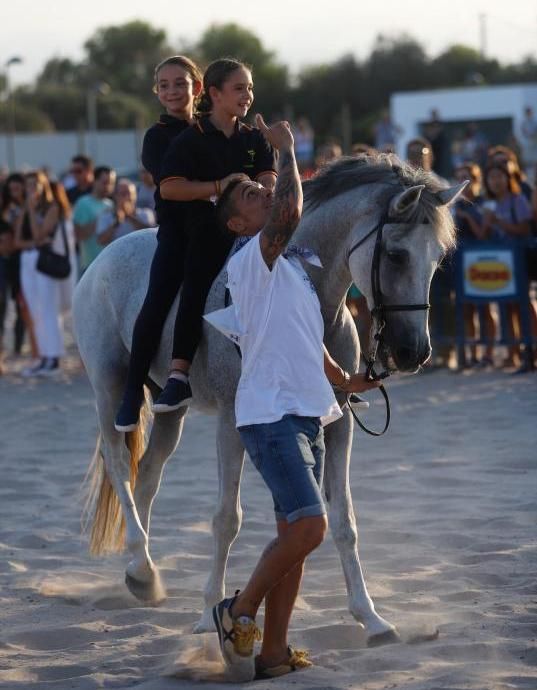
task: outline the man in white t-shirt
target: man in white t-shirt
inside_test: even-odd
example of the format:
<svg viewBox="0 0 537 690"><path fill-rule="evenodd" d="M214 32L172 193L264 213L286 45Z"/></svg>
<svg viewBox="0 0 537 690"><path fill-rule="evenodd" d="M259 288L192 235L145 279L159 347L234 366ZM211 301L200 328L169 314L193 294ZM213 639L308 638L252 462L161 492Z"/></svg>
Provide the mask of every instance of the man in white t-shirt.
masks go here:
<svg viewBox="0 0 537 690"><path fill-rule="evenodd" d="M119 238L136 230L155 226L155 215L153 209L137 207L137 195L136 188L133 182L126 178L122 178L118 180L114 194L114 209L104 210L98 218L96 228L97 242L101 245L106 245Z"/></svg>
<svg viewBox="0 0 537 690"><path fill-rule="evenodd" d="M224 659L240 680L273 677L310 665L305 654L287 646L287 629L301 581L305 558L322 542L327 527L326 512L321 489L324 461L323 425L342 416L330 382L346 391L360 392L379 385L365 381L363 374L351 375L341 369L328 354L323 345L324 327L318 299L313 286L297 257L281 257L301 216L302 191L293 149L293 139L288 123L281 122L269 128L258 114L256 122L269 143L279 151L279 176L274 193L249 180L230 184L219 201L217 211L220 223L234 234L253 237L228 262L228 285L234 305L236 326L240 334L242 370L236 396L236 422L242 441L273 496L278 536L268 545L246 587L232 598L224 600L214 607L213 614ZM254 660L253 647L260 634L255 625L255 616L263 598L266 604L262 651Z"/></svg>

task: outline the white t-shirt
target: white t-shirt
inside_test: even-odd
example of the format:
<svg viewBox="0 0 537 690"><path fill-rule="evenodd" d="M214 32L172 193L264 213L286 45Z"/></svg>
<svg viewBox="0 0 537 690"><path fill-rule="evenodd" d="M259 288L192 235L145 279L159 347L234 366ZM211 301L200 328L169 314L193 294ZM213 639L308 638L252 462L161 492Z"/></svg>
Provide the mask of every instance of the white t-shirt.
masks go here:
<svg viewBox="0 0 537 690"><path fill-rule="evenodd" d="M297 257L278 257L270 270L262 257L259 233L230 259L227 267L228 282L239 330L242 359L242 372L237 391L235 405L237 427L279 421L285 414L318 417L326 424L340 417L342 413L324 371L323 335L324 327L319 301L313 286Z"/></svg>
<svg viewBox="0 0 537 690"><path fill-rule="evenodd" d="M99 235L106 231L115 221L116 217L112 210L105 210L98 216L96 227L96 234ZM136 208L134 215L139 222L144 223L144 227L153 227L155 224L155 215L151 208ZM114 231L113 241L135 230L134 226L129 219L126 219L117 225Z"/></svg>

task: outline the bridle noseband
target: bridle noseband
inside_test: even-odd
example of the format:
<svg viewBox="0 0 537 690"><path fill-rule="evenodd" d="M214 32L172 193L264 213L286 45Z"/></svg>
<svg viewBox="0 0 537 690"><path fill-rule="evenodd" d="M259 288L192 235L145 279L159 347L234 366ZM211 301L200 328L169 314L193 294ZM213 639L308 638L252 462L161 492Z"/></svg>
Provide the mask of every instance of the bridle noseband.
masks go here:
<svg viewBox="0 0 537 690"><path fill-rule="evenodd" d="M392 373L387 369L377 375L374 367L383 331L386 325L385 312L405 311L430 310L430 304L383 304L380 280L380 263L381 259L383 230L388 221L392 224L401 224L391 220L388 211L382 215L378 223L362 238L353 245L349 251L347 257L347 262L354 252L376 233L375 244L371 268L371 288L374 307L371 311L373 324L372 333L372 347L369 353L365 358L366 364L365 376L368 381L379 381L385 379ZM358 418L349 404L349 408L355 420L362 429L369 434L379 436L385 433L389 426L390 420L390 407L387 392L382 384L379 389L386 402L386 419L384 429L379 432L368 429ZM347 402L349 403L349 398L347 394Z"/></svg>

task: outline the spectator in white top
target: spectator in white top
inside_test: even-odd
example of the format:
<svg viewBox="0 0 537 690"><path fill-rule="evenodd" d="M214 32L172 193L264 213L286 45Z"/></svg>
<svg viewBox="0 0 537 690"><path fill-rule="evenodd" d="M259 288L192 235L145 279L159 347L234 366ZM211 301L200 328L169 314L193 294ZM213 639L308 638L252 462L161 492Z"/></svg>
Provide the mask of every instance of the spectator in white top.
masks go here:
<svg viewBox="0 0 537 690"><path fill-rule="evenodd" d="M142 166L139 173L139 181L137 185L137 202L136 204L137 208L148 208L154 210L155 208L155 198L154 198L156 186L153 180L151 173Z"/></svg>
<svg viewBox="0 0 537 690"><path fill-rule="evenodd" d="M242 441L273 496L278 536L268 545L244 590L214 607L213 615L225 661L243 681L272 677L311 665L304 653L290 648L287 643L287 629L301 581L305 559L323 540L327 523L321 488L324 462L323 425L342 415L329 382L347 391L360 392L379 385L366 381L363 374L348 374L337 365L323 346L324 325L315 289L299 262L281 257L301 216L302 192L289 125L283 121L269 128L259 115L256 123L269 143L279 151L279 174L274 193L251 180L232 182L221 196L217 210L220 223L236 234L253 238L233 255L228 264L228 283L241 336L242 370L236 397L236 422ZM255 617L263 598L265 602L264 636L260 655L254 661L253 648L257 632Z"/></svg>
<svg viewBox="0 0 537 690"><path fill-rule="evenodd" d="M114 209L104 210L98 218L96 228L97 242L101 245L106 245L130 232L155 225L155 215L153 210L149 208L136 208L136 188L133 182L126 178L119 178L114 195Z"/></svg>

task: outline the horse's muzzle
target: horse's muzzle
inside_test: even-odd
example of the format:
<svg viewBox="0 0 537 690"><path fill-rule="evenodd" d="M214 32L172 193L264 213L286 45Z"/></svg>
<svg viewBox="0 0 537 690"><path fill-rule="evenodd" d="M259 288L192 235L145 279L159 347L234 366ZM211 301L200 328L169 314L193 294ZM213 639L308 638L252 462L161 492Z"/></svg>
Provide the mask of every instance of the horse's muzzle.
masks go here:
<svg viewBox="0 0 537 690"><path fill-rule="evenodd" d="M392 348L388 347L384 342L379 350L380 360L385 368L397 369L399 371L412 373L418 370L431 356L431 348L429 339L428 338L423 341L412 343L403 343L400 341Z"/></svg>

